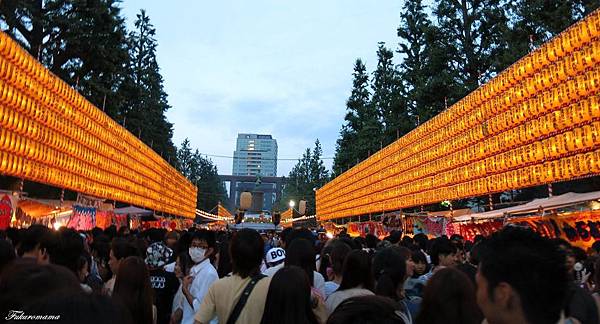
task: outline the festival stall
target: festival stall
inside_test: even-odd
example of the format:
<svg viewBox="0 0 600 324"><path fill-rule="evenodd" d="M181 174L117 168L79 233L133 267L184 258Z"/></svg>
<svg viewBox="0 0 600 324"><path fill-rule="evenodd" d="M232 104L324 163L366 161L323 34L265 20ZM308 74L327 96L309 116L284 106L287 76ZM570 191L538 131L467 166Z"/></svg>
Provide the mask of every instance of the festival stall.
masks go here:
<svg viewBox="0 0 600 324"><path fill-rule="evenodd" d="M467 239L471 239L476 235L488 235L508 224L527 226L545 236L553 238L562 238L577 246L584 247L590 246L596 239L600 239L600 202L600 191L584 193L568 193L561 195L537 199L522 205L475 214L456 217L446 226L453 231L462 235Z"/></svg>

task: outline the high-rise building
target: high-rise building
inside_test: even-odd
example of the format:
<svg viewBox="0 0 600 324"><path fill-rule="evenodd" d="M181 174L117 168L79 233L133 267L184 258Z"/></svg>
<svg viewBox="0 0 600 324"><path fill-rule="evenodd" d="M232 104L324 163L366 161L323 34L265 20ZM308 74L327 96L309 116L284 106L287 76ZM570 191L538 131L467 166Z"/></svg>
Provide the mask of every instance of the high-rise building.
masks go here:
<svg viewBox="0 0 600 324"><path fill-rule="evenodd" d="M238 134L237 141L236 150L234 151L233 168L232 174L242 176L253 176L272 177L277 176L277 141L270 135L248 134Z"/></svg>

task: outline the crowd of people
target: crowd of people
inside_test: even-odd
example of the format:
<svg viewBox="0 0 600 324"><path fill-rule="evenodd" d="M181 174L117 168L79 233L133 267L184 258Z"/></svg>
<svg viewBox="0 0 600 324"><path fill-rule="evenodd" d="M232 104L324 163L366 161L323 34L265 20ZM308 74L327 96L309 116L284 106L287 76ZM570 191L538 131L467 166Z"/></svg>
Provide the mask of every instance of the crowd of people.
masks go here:
<svg viewBox="0 0 600 324"><path fill-rule="evenodd" d="M354 238L342 233L331 239L305 228L286 229L279 233L262 233L249 229L230 232L191 228L185 231L167 231L159 228L140 231L112 227L83 232L65 228L55 231L39 225L34 225L26 229L10 229L0 234L0 318L9 322L177 324L241 323L338 324L347 323L434 324L438 323L543 324L568 323L597 324L600 317L600 242L595 242L587 252L563 240L545 238L529 229L509 226L488 237L477 236L473 241L466 241L460 236L429 238L422 234L410 236L395 231L382 240L372 235Z"/></svg>

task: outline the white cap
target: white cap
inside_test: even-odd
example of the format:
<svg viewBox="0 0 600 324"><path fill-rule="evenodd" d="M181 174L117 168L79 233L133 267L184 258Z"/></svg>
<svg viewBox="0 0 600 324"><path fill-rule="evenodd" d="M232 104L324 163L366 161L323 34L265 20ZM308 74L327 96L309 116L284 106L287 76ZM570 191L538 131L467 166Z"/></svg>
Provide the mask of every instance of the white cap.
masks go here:
<svg viewBox="0 0 600 324"><path fill-rule="evenodd" d="M266 262L269 263L275 263L285 259L285 250L281 248L272 248L267 252L266 257Z"/></svg>

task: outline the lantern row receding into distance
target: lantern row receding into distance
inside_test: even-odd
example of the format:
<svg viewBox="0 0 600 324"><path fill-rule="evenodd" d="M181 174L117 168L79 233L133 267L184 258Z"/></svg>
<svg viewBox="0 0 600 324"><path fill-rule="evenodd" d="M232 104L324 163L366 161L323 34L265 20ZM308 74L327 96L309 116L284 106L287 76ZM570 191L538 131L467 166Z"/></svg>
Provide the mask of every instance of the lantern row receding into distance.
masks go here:
<svg viewBox="0 0 600 324"><path fill-rule="evenodd" d="M600 11L597 10L533 52L518 61L487 83L441 113L328 183L317 191L317 215L322 220L393 210L537 185L600 173L600 59Z"/></svg>
<svg viewBox="0 0 600 324"><path fill-rule="evenodd" d="M54 75L31 56L5 33L0 33L0 174L23 178L103 198L129 203L172 214L194 217L196 204L197 188L150 148L88 101L74 89Z"/></svg>

